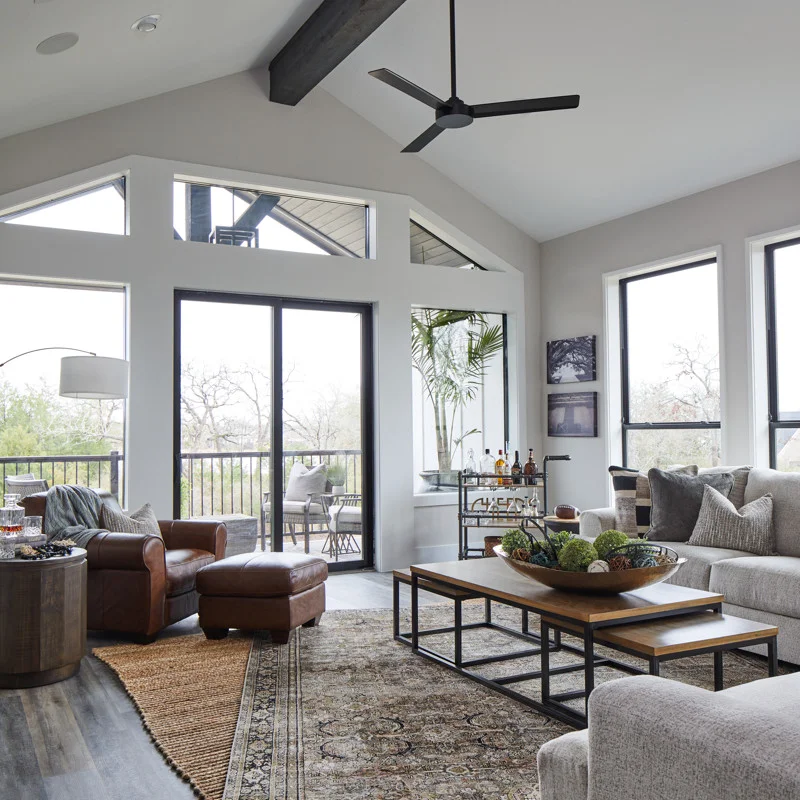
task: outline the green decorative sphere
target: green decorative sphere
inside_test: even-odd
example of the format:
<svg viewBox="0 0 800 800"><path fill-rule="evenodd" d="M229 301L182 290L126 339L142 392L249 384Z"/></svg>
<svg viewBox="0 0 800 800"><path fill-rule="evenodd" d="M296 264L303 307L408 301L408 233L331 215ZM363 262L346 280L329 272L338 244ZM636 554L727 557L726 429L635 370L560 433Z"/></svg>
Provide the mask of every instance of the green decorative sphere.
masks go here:
<svg viewBox="0 0 800 800"><path fill-rule="evenodd" d="M607 554L610 551L628 544L631 540L625 533L617 530L608 530L603 532L595 538L594 545L599 558L605 560Z"/></svg>
<svg viewBox="0 0 800 800"><path fill-rule="evenodd" d="M519 529L509 529L502 538L501 543L503 550L510 556L517 550L531 550L531 544L526 534Z"/></svg>
<svg viewBox="0 0 800 800"><path fill-rule="evenodd" d="M566 571L585 572L590 563L598 559L598 555L597 551L592 543L584 539L575 538L565 544L559 553L558 560L560 567Z"/></svg>

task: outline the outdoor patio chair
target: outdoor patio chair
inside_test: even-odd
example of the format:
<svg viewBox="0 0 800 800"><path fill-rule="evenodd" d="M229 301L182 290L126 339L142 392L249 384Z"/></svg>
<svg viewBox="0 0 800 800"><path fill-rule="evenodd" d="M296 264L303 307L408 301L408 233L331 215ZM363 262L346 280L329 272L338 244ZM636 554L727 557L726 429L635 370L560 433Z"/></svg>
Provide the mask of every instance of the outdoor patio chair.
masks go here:
<svg viewBox="0 0 800 800"><path fill-rule="evenodd" d="M322 553L329 553L337 562L341 554L361 553L361 549L355 537L362 535L362 521L361 494L354 493L339 495L324 495L322 499L328 518L328 526L329 532L322 549Z"/></svg>
<svg viewBox="0 0 800 800"><path fill-rule="evenodd" d="M328 517L322 502L322 495L330 490L331 486L327 479L327 466L323 464L314 466L310 469L300 462L295 462L292 467L286 489L282 497L283 523L288 530L283 532L284 536L291 536L293 544L297 545L297 532L302 533L304 537L304 553L310 553L310 536L313 532L312 526L317 525L323 528L322 532L327 531ZM272 518L271 492L263 492L261 508L261 548L263 552L266 548L266 526Z"/></svg>
<svg viewBox="0 0 800 800"><path fill-rule="evenodd" d="M31 473L18 475L5 477L5 492L17 494L22 498L41 492L49 490L48 480L37 478Z"/></svg>

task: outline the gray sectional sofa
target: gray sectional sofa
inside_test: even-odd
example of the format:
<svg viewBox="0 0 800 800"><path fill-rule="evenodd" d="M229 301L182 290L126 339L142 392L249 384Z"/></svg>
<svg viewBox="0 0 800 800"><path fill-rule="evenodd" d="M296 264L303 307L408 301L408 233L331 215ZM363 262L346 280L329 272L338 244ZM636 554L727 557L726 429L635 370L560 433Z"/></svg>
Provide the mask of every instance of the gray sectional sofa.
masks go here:
<svg viewBox="0 0 800 800"><path fill-rule="evenodd" d="M778 652L781 660L800 665L800 473L784 473L769 469L751 469L745 490L745 504L769 492L773 497L773 523L775 531L777 556L758 556L739 550L694 546L683 543L664 542L688 560L669 581L679 585L721 593L726 597L723 611L736 616L777 625L779 629ZM615 508L603 508L581 512L581 536L593 538L603 531L615 527Z"/></svg>
<svg viewBox="0 0 800 800"><path fill-rule="evenodd" d="M589 729L565 734L543 745L538 754L541 800L735 800L787 800L800 798L800 772L797 768L800 738L797 716L800 703L800 673L751 682L717 692L654 677L644 676L611 681L596 688L589 700Z"/></svg>

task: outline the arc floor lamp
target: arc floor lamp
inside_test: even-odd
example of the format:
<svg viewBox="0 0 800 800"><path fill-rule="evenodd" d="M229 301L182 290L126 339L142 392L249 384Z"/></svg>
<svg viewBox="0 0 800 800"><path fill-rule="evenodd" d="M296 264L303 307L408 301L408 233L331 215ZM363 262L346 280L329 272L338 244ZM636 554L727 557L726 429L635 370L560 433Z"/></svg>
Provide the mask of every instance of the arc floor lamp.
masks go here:
<svg viewBox="0 0 800 800"><path fill-rule="evenodd" d="M33 353L49 350L67 350L86 354L79 356L66 356L61 359L60 384L59 395L75 399L124 399L128 397L129 374L129 362L123 359L97 356L94 352L77 348L53 346L33 349L14 356L1 363L0 368L17 359Z"/></svg>

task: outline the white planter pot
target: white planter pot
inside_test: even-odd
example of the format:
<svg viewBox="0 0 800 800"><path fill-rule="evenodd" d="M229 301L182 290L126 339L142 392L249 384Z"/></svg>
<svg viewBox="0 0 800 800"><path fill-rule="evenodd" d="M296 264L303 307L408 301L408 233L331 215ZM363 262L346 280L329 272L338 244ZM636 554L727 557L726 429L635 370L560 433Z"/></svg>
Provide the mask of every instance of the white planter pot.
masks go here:
<svg viewBox="0 0 800 800"><path fill-rule="evenodd" d="M345 487L343 486L332 486L332 494L335 496L340 496L345 494Z"/></svg>

